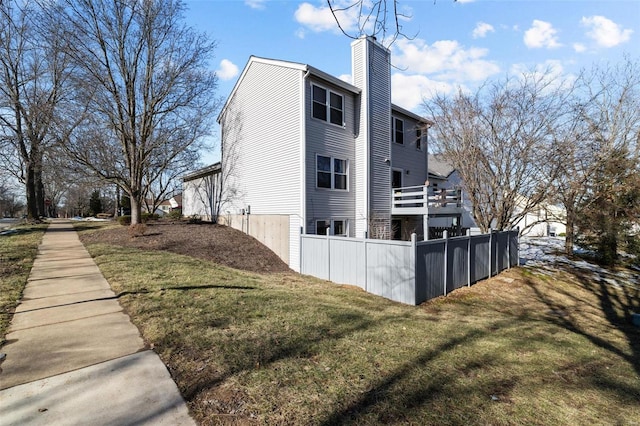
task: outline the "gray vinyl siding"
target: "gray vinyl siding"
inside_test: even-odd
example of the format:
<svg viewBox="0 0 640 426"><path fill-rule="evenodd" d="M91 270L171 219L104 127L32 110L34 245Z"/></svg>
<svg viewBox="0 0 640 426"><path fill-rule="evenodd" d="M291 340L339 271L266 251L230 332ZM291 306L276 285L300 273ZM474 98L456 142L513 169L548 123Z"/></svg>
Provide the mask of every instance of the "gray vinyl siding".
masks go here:
<svg viewBox="0 0 640 426"><path fill-rule="evenodd" d="M428 175L427 168L427 155L426 138L423 137L422 144L422 150L416 149L416 129L417 121L401 114L393 112L392 116L404 120L404 144L391 143L391 160L392 168L403 170L402 187L424 185Z"/></svg>
<svg viewBox="0 0 640 426"><path fill-rule="evenodd" d="M364 99L367 99L367 93L364 91L356 98L356 113L355 150L355 156L360 166L355 169L355 206L356 210L355 233L355 237L363 237L367 230L368 214L369 210L367 196L368 187L367 160L367 155L368 133L364 128L368 123L366 116L368 112L367 108L362 105ZM359 88L364 89L366 80L365 75L365 71L366 49L367 41L359 40L352 44L352 66L353 84Z"/></svg>
<svg viewBox="0 0 640 426"><path fill-rule="evenodd" d="M390 218L391 191L390 172L389 164L384 161L391 158L390 146L391 142L390 122L391 116L391 100L390 81L389 54L383 47L372 43L370 51L369 96L369 123L371 135L370 144L370 203L372 215L389 222Z"/></svg>
<svg viewBox="0 0 640 426"><path fill-rule="evenodd" d="M301 149L301 102L300 91L303 74L301 70L277 65L250 61L243 78L228 105L221 122L222 126L223 154L230 158L232 150L238 153L231 166L233 170L229 174L227 182L236 191L236 195L224 210L236 215L244 207L251 206L251 214L271 215L276 214L301 215L300 197L301 189L300 155Z"/></svg>
<svg viewBox="0 0 640 426"><path fill-rule="evenodd" d="M355 235L355 174L359 165L355 158L354 127L354 107L355 95L317 78L309 77L305 83L306 155L305 163L306 167L306 201L307 233L315 233L316 225L316 220L331 219L349 221L349 236ZM312 83L343 96L344 126L339 126L312 117ZM319 155L348 160L348 190L337 190L322 188L317 188L316 179L316 155Z"/></svg>

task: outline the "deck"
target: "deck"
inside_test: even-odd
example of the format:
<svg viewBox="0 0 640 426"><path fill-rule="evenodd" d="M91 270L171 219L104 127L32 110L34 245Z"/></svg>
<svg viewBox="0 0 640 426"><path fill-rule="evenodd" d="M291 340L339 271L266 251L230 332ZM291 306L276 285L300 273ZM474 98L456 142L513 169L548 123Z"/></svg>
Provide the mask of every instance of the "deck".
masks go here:
<svg viewBox="0 0 640 426"><path fill-rule="evenodd" d="M410 186L412 187L392 188L392 215L426 215L434 217L439 216L456 216L462 214L463 210L462 203L462 191L459 189L436 189L426 186Z"/></svg>

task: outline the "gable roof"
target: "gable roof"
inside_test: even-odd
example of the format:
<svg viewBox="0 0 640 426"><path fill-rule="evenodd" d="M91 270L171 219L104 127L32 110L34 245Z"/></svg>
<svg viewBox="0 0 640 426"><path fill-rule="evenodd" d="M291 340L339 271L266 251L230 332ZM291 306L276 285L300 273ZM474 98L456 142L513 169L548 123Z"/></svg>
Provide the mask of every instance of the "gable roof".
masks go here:
<svg viewBox="0 0 640 426"><path fill-rule="evenodd" d="M449 177L455 170L453 166L447 162L441 154L429 154L428 159L428 173L436 177L445 179Z"/></svg>
<svg viewBox="0 0 640 426"><path fill-rule="evenodd" d="M182 178L183 182L185 182L193 180L218 173L221 171L221 164L222 163L218 162L213 164L197 170L188 174L184 175Z"/></svg>
<svg viewBox="0 0 640 426"><path fill-rule="evenodd" d="M435 123L431 121L414 113L399 106L395 104L391 104L392 110L392 112L396 112L402 114L411 118L417 121L425 123L429 127L431 126Z"/></svg>

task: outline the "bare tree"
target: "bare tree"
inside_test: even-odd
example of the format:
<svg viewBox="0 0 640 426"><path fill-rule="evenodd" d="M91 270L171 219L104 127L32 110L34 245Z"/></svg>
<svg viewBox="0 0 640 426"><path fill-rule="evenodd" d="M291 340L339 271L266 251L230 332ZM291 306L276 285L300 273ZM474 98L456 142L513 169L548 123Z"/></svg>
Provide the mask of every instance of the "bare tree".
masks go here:
<svg viewBox="0 0 640 426"><path fill-rule="evenodd" d="M436 124L433 129L431 146L438 150L460 175L465 193L472 205L472 214L479 227L485 232L490 228L509 229L523 217L538 207L549 195L558 172L558 144L553 131L566 113L565 102L569 91L550 76L550 72L537 73L531 71L515 78L509 77L484 85L474 93L467 94L460 91L452 97L438 95L424 104Z"/></svg>
<svg viewBox="0 0 640 426"><path fill-rule="evenodd" d="M640 63L627 58L615 66L597 67L583 71L577 81L575 98L572 103L572 122L563 138L562 148L561 177L557 182L557 195L567 212L567 235L565 248L566 254L572 254L575 237L580 235L584 243L594 239L594 249L611 253L605 255L608 260L615 261L618 240L632 225L629 220L638 220L638 181L640 157Z"/></svg>
<svg viewBox="0 0 640 426"><path fill-rule="evenodd" d="M68 52L74 62L75 117L68 117L67 128L71 128L60 141L65 150L80 164L95 175L108 182L116 183L131 197L132 225L140 222L142 200L145 195L145 176L162 175L162 169L173 163L185 150L194 150L210 130L211 116L219 102L215 99L216 77L206 66L215 46L204 34L200 34L184 24L182 2L178 0L64 0L55 12L64 17ZM79 126L76 117L84 118Z"/></svg>
<svg viewBox="0 0 640 426"><path fill-rule="evenodd" d="M67 59L60 46L61 38L57 26L39 26L35 24L41 16L38 9L34 9L31 2L2 2L0 4L0 139L3 161L10 171L26 185L27 214L30 219L35 219L44 214L43 158L52 140L52 130L58 108L62 99L63 87L67 77Z"/></svg>
<svg viewBox="0 0 640 426"><path fill-rule="evenodd" d="M200 144L194 144L176 155L173 159L166 156L159 155L152 159L151 165L146 169L143 179L144 202L147 212L154 213L160 204L179 192L179 178L198 164L200 154L199 153Z"/></svg>
<svg viewBox="0 0 640 426"><path fill-rule="evenodd" d="M402 12L398 0L325 0L341 32L349 38L356 39L364 35L380 38L388 46L393 44L398 37L410 38L403 31L402 21L411 17ZM351 25L354 21L356 25Z"/></svg>

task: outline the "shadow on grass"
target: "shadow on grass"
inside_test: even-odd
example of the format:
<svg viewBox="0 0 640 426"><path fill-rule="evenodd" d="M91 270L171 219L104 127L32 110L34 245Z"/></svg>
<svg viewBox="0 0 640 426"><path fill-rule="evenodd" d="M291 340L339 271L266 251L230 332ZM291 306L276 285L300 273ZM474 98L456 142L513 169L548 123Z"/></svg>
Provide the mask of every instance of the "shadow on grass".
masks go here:
<svg viewBox="0 0 640 426"><path fill-rule="evenodd" d="M454 337L415 356L407 361L355 401L350 403L342 409L333 413L319 423L324 426L347 424L390 424L405 423L414 424L417 420L427 424L441 423L444 418L452 424L469 424L480 421L476 416L484 410L487 404L498 402L509 403L511 391L516 387L519 381L517 377L506 374L496 378L480 379L480 373L498 362L499 356L483 355L470 358L457 364L455 370L438 369L436 363L437 358L451 356L447 354L461 346L473 345L490 335L492 331L488 329L473 329L460 336ZM499 328L508 327L512 321L496 321L491 328ZM474 378L465 384L456 379L459 375ZM431 420L425 418L425 405L432 408L428 410ZM455 401L465 401L464 408Z"/></svg>
<svg viewBox="0 0 640 426"><path fill-rule="evenodd" d="M190 383L182 392L185 399L190 402L199 394L219 385L230 377L245 371L250 371L289 358L311 358L320 353L319 344L325 345L329 342L335 342L353 333L364 330L374 326L379 321L364 313L327 311L327 319L322 322L317 322L307 327L300 327L287 334L278 331L239 338L234 338L229 342L232 346L225 346L220 348L225 365L229 366L224 373L211 377L203 375Z"/></svg>
<svg viewBox="0 0 640 426"><path fill-rule="evenodd" d="M552 297L542 291L529 279L525 279L525 283L532 289L538 300L545 304L553 315L550 317L549 321L570 331L586 338L594 344L623 359L631 365L639 376L640 374L640 330L631 324L631 313L640 312L640 288L621 285L616 286L606 281L606 277L590 275L580 270L568 271L584 288L596 296L600 306L595 307L602 311L606 319L610 325L624 334L630 349L631 353L626 352L586 327L580 325L574 317L565 311L566 307ZM591 302L581 298L573 293L554 288L558 292L574 301L584 305L593 306ZM639 393L638 388L633 393Z"/></svg>

